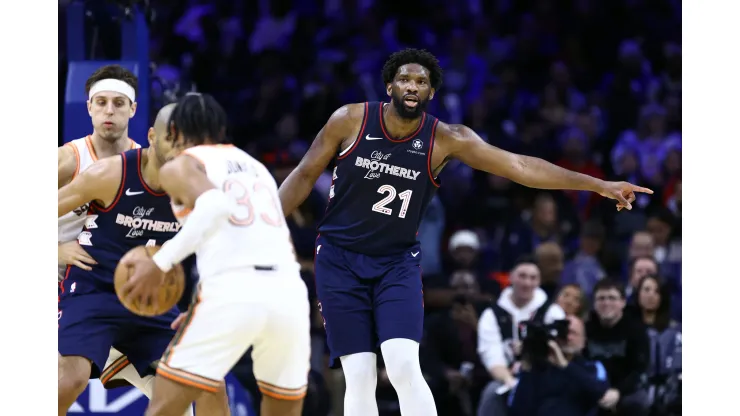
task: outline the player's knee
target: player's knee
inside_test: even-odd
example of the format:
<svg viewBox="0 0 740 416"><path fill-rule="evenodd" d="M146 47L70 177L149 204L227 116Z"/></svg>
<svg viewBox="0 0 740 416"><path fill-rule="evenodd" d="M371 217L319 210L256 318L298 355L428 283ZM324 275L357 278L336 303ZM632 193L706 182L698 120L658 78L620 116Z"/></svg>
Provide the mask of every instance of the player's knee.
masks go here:
<svg viewBox="0 0 740 416"><path fill-rule="evenodd" d="M418 358L418 343L410 340L400 339L393 339L385 342L381 345L385 365L385 369L389 379L392 384L402 383L420 373L420 366Z"/></svg>
<svg viewBox="0 0 740 416"><path fill-rule="evenodd" d="M58 359L58 395L60 399L74 401L84 390L87 386L90 374L90 363L80 357L59 357Z"/></svg>
<svg viewBox="0 0 740 416"><path fill-rule="evenodd" d="M375 353L359 353L357 354L351 354L340 358L345 379L348 388L358 385L372 385L374 389L377 379L377 359Z"/></svg>

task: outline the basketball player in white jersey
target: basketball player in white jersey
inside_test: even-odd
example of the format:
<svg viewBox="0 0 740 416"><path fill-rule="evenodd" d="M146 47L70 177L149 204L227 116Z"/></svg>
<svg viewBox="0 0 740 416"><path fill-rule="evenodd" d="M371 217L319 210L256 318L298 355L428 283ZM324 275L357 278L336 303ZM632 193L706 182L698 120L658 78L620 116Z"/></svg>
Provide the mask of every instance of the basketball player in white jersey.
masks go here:
<svg viewBox="0 0 740 416"><path fill-rule="evenodd" d="M134 270L123 292L131 299L141 299L157 292L165 273L192 253L196 253L200 279L197 295L158 367L153 395L146 416L176 415L203 392L215 388L249 347L253 346L254 373L262 395L261 416L300 416L308 378L310 351L309 328L309 306L307 290L299 274L299 268L278 198L276 184L266 167L240 149L224 143L226 116L221 106L209 95L189 94L179 101L170 118L168 139L175 146L168 161L160 170L160 185L171 197L175 214L183 225L178 234L166 243L153 257L128 254L120 262Z"/></svg>
<svg viewBox="0 0 740 416"><path fill-rule="evenodd" d="M88 110L93 126L93 134L71 141L58 148L58 187L61 188L99 159L109 157L141 146L128 137L129 120L136 114L136 93L138 82L136 75L118 65L108 65L100 68L89 77L85 86L88 97ZM62 281L68 265L73 265L85 270L91 270L90 265L96 263L77 242L77 237L83 227L88 208L86 203L58 219L58 281ZM141 377L125 356L115 349L112 349L105 368L100 375L101 383L109 389L130 384L134 386L147 396L151 397L153 375ZM188 409L183 415L192 415L192 409ZM64 372L60 371L60 383L63 382Z"/></svg>

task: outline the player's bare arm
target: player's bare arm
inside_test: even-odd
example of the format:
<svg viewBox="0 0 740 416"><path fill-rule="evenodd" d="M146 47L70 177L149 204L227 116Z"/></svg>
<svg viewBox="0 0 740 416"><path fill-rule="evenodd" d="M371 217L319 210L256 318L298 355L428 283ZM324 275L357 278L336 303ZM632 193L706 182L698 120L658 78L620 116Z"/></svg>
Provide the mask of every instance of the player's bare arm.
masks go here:
<svg viewBox="0 0 740 416"><path fill-rule="evenodd" d="M121 259L121 263L133 268L133 272L123 290L129 300L143 300L156 299L156 293L166 273L199 248L203 241L220 228L219 223L226 222L233 211L234 203L209 180L203 167L198 160L186 154L182 154L160 168L160 184L163 190L168 193L173 201L192 210L186 222L175 237L170 240L152 257L140 252L131 252Z"/></svg>
<svg viewBox="0 0 740 416"><path fill-rule="evenodd" d="M78 167L78 161L74 149L70 146L62 146L58 148L58 189L69 183L74 177Z"/></svg>
<svg viewBox="0 0 740 416"><path fill-rule="evenodd" d="M96 161L87 169L74 178L71 182L58 190L58 216L60 217L77 208L92 201L96 201L101 205L106 207L113 203L118 194L122 176L122 162L118 155Z"/></svg>
<svg viewBox="0 0 740 416"><path fill-rule="evenodd" d="M524 186L542 189L564 189L596 192L605 197L617 200L617 209L632 209L631 204L635 199L635 192L653 194L652 190L624 182L610 182L561 168L542 159L513 153L500 149L487 143L468 127L463 125L450 125L440 122L436 133L433 160L434 166L440 166L450 158L455 158L476 169L507 178Z"/></svg>
<svg viewBox="0 0 740 416"><path fill-rule="evenodd" d="M337 154L352 144L360 129L364 115L364 103L346 104L335 111L317 135L311 146L297 167L285 180L279 188L279 195L285 217L289 216L309 195L318 178Z"/></svg>

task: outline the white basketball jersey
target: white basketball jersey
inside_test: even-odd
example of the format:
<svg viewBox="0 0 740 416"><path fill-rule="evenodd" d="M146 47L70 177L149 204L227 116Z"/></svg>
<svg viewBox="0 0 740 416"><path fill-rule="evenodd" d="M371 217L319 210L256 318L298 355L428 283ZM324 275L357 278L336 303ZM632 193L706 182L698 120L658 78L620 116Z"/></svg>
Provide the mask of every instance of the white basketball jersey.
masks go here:
<svg viewBox="0 0 740 416"><path fill-rule="evenodd" d="M89 205L87 202L86 204L58 218L58 242L63 243L75 240L83 228ZM65 146L69 146L73 149L75 156L77 165L73 178L93 164L98 159L92 143L91 136L87 136L66 143ZM66 266L60 265L58 273L59 279L63 279ZM130 139L132 149L141 147L137 143Z"/></svg>
<svg viewBox="0 0 740 416"><path fill-rule="evenodd" d="M201 162L210 181L236 203L230 218L217 229L212 231L196 252L198 269L201 279L230 270L260 266L269 266L282 268L299 268L288 228L278 196L278 187L273 177L265 166L245 152L231 145L200 145L183 151ZM172 205L175 215L181 223L185 223L189 211L180 206Z"/></svg>

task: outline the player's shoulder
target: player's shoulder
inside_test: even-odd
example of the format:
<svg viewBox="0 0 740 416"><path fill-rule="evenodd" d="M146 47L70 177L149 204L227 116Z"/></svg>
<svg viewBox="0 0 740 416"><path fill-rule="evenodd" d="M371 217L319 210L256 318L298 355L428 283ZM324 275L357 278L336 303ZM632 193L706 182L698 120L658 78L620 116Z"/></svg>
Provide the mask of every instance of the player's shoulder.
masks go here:
<svg viewBox="0 0 740 416"><path fill-rule="evenodd" d="M446 139L451 139L455 140L468 138L474 134L473 130L466 126L462 124L450 124L440 121L438 121L436 128L435 135L438 140L439 138Z"/></svg>
<svg viewBox="0 0 740 416"><path fill-rule="evenodd" d="M121 173L123 162L121 155L119 154L100 159L91 164L83 173L87 177L106 177L114 176L117 178Z"/></svg>
<svg viewBox="0 0 740 416"><path fill-rule="evenodd" d="M364 103L354 103L346 104L338 108L330 117L326 125L335 128L350 128L355 127L357 123L361 123L365 116L365 114L367 103L363 102Z"/></svg>

